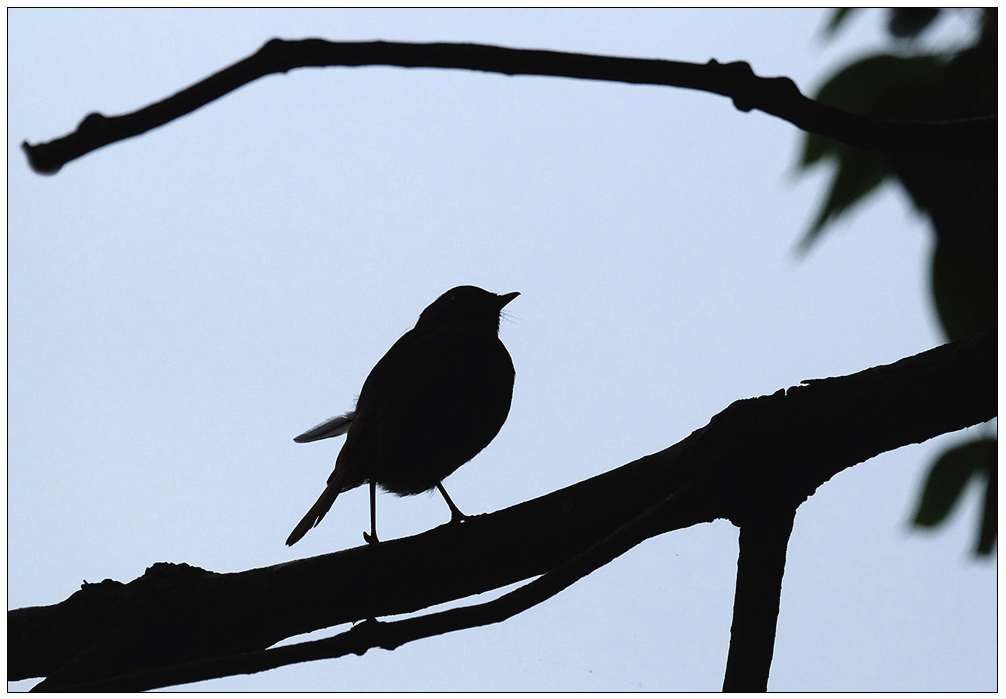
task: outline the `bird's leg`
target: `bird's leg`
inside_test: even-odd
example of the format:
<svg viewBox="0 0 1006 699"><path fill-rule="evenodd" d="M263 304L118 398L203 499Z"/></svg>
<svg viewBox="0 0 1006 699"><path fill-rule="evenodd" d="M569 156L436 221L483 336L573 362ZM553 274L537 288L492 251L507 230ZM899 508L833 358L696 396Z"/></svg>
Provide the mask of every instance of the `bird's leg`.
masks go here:
<svg viewBox="0 0 1006 699"><path fill-rule="evenodd" d="M451 511L451 523L462 522L469 518L468 516L461 512L457 506L452 501L442 483L438 483L437 487L444 498Z"/></svg>
<svg viewBox="0 0 1006 699"><path fill-rule="evenodd" d="M373 544L380 543L376 531L376 482L372 480L369 484L370 488L370 501L371 523L371 533L364 532L363 537L368 544Z"/></svg>

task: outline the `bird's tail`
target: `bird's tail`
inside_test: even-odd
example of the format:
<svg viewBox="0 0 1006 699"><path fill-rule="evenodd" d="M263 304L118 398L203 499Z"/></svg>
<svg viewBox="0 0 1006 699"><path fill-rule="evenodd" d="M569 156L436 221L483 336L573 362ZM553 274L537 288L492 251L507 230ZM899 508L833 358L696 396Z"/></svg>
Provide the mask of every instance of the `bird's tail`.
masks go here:
<svg viewBox="0 0 1006 699"><path fill-rule="evenodd" d="M299 541L327 515L336 499L342 491L346 480L346 469L341 469L337 463L335 469L324 491L308 512L287 538L287 546L292 546Z"/></svg>
<svg viewBox="0 0 1006 699"><path fill-rule="evenodd" d="M319 523L331 508L339 493L362 484L366 479L360 476L361 465L362 461L358 458L360 428L362 423L355 421L345 443L336 460L335 468L329 478L325 489L316 502L295 528L286 541L286 546L291 546L301 539L308 531ZM347 414L342 418L351 418L352 414Z"/></svg>
<svg viewBox="0 0 1006 699"><path fill-rule="evenodd" d="M341 487L333 482L328 485L315 503L294 529L285 542L287 546L291 546L300 540L307 532L321 521L333 505L340 491Z"/></svg>

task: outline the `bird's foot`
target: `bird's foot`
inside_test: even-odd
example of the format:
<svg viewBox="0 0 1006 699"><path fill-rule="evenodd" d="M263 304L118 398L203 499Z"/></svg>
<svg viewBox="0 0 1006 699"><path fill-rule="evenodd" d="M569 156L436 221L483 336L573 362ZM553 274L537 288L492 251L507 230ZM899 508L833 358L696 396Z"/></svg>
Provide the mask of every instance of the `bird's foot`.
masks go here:
<svg viewBox="0 0 1006 699"><path fill-rule="evenodd" d="M467 520L468 516L463 513L454 503L448 494L442 483L438 483L437 486L443 497L451 512L451 524L463 522Z"/></svg>
<svg viewBox="0 0 1006 699"><path fill-rule="evenodd" d="M376 544L381 543L377 536L375 531L374 533L363 532L363 538L367 544Z"/></svg>

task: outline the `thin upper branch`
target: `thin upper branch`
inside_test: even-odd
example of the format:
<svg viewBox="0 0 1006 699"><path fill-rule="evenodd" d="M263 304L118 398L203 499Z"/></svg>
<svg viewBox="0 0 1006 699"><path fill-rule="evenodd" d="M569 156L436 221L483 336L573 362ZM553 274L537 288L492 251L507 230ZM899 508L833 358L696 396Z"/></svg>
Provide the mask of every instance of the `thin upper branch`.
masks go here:
<svg viewBox="0 0 1006 699"><path fill-rule="evenodd" d="M286 40L272 39L254 54L165 99L131 113L109 117L96 112L87 115L73 133L42 144L21 144L34 171L52 175L68 162L111 143L133 137L185 115L260 77L304 67L354 67L370 65L461 69L513 75L535 75L679 87L706 91L732 98L736 107L744 112L755 108L783 119L808 132L828 136L852 146L876 150L954 150L996 147L996 116L945 122L883 121L852 114L814 101L802 95L794 82L786 77L767 78L756 76L747 62L720 64L714 59L705 64L514 48L468 43L336 42L319 39Z"/></svg>
<svg viewBox="0 0 1006 699"><path fill-rule="evenodd" d="M456 526L443 526L418 536L233 574L218 574L186 566L157 565L128 585L111 582L91 585L57 605L8 612L9 679L46 675L60 683L73 684L191 660L261 650L284 638L349 621L409 612L495 588L550 571L688 484L689 496L646 522L642 538L724 516L742 527L763 514L765 500L792 510L837 472L883 452L992 419L996 414L997 341L993 330L971 340L944 345L895 363L734 403L683 441L663 451L562 490ZM157 648L159 655L137 656L137 647Z"/></svg>

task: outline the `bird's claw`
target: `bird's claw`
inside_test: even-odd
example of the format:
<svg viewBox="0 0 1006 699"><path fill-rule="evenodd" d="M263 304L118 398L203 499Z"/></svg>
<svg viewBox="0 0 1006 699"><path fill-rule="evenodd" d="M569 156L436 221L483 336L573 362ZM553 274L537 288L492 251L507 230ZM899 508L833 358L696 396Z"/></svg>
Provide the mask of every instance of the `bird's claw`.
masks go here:
<svg viewBox="0 0 1006 699"><path fill-rule="evenodd" d="M380 542L375 532L372 534L367 532L363 532L363 538L367 544L376 544Z"/></svg>

